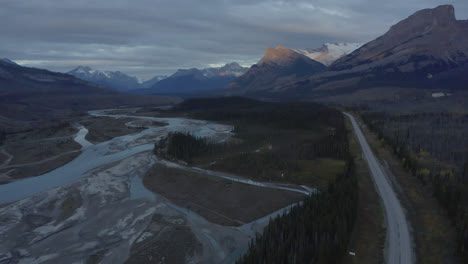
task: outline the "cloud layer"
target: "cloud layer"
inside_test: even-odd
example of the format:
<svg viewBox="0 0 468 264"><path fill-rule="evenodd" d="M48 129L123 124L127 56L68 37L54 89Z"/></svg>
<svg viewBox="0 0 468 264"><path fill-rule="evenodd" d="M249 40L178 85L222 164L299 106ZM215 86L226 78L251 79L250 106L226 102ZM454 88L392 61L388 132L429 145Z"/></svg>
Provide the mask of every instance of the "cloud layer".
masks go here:
<svg viewBox="0 0 468 264"><path fill-rule="evenodd" d="M235 0L94 0L3 0L0 9L0 56L12 59L22 64L57 71L67 71L79 65L86 65L103 70L117 70L146 79L158 74L170 74L179 68L202 67L236 61L247 66L261 59L266 47L281 45L293 48L319 47L326 42L366 42L382 34L392 25L420 9L433 7L447 3L455 5L457 19L468 19L468 0L454 0L447 2L436 0L396 0L392 1L376 0L317 0L313 1Z"/></svg>

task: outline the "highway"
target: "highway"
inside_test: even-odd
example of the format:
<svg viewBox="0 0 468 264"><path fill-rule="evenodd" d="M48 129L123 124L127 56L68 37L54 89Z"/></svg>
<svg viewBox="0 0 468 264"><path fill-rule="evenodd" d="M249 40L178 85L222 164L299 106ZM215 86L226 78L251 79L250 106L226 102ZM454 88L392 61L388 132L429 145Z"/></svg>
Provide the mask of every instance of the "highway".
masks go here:
<svg viewBox="0 0 468 264"><path fill-rule="evenodd" d="M378 192L383 202L386 217L387 227L385 262L388 264L411 264L415 262L413 255L411 236L409 230L409 225L406 218L401 204L394 190L393 190L388 177L385 173L382 167L369 146L361 130L353 116L347 113L343 113L349 118L362 149Z"/></svg>

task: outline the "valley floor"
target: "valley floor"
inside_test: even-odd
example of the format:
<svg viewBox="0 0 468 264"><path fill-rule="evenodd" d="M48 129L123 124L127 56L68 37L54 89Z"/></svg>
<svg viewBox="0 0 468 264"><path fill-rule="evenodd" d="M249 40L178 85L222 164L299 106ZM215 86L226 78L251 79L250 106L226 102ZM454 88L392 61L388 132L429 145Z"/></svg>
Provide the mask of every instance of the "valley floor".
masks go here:
<svg viewBox="0 0 468 264"><path fill-rule="evenodd" d="M270 217L286 212L290 205L297 203L311 189L301 187L259 183L239 177L230 179L225 175L183 166L165 161L164 166L178 167L173 173L187 170L190 175L198 174L192 181L206 180L208 184L200 184L199 189L207 188L213 192L223 188L235 196L246 196L242 204L219 205L229 201L220 199L220 204L213 203L211 194L201 195L194 189L183 198L184 192L168 192L179 185L184 189L184 178L180 183L168 182L167 176L160 172L157 167L150 169L158 161L151 152L154 143L171 131L189 132L221 141L232 136L232 127L204 121L175 118L151 118L132 116L132 119L165 122L167 126L151 123L150 128L95 144L86 140L87 129L81 128L74 139L82 145L81 154L70 162L61 167L43 175L9 183L0 186L0 262L69 263L79 261L91 263L140 263L163 260L167 263L232 263L246 250L249 240L267 225ZM119 118L124 116L110 116L102 111L90 113L97 117ZM157 182L165 181L168 185L162 189ZM245 215L238 208L247 208ZM153 191L146 189L143 182Z"/></svg>

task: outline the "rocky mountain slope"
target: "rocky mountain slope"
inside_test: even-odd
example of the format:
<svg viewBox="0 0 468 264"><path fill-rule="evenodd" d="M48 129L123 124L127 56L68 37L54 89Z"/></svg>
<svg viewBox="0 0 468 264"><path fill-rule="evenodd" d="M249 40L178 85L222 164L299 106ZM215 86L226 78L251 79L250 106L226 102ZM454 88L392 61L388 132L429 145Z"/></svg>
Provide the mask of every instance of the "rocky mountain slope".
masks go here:
<svg viewBox="0 0 468 264"><path fill-rule="evenodd" d="M258 63L254 65L243 75L238 78L226 87L223 91L224 93L229 95L236 94L249 94L256 93L258 94L266 91L273 92L280 92L283 84L304 76L309 76L325 70L326 66L318 62L313 60L308 57L293 50L279 45L276 49L269 47L266 51L264 56Z"/></svg>
<svg viewBox="0 0 468 264"><path fill-rule="evenodd" d="M419 11L393 26L382 36L366 44L357 50L333 63L325 73L311 78L310 87L328 89L340 89L348 87L387 85L393 85L406 87L460 89L467 88L468 74L468 20L456 20L453 5L444 5L431 9L426 9Z"/></svg>
<svg viewBox="0 0 468 264"><path fill-rule="evenodd" d="M342 57L347 55L351 53L362 46L365 43L325 43L322 47L313 49L311 48L303 50L297 48L295 51L304 55L323 64L327 66L331 65L334 62Z"/></svg>
<svg viewBox="0 0 468 264"><path fill-rule="evenodd" d="M411 72L428 67L433 68L438 66L443 68L454 67L461 65L467 62L468 46L468 21L457 21L455 17L455 12L453 6L449 5L445 5L432 9L425 9L417 12L406 19L391 27L389 31L375 40L368 43L349 56L341 59L331 66L331 70L343 70L353 68L357 71L361 71L370 68L389 66L393 67L394 70L402 72ZM355 66L361 66L357 70ZM437 73L437 69L434 69L434 73Z"/></svg>

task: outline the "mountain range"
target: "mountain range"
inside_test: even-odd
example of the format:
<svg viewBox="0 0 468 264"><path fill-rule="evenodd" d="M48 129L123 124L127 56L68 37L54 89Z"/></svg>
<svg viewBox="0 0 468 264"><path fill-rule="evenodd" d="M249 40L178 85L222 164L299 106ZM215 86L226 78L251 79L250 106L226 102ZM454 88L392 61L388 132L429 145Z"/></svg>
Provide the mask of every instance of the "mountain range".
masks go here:
<svg viewBox="0 0 468 264"><path fill-rule="evenodd" d="M169 77L158 82L149 88L132 92L143 94L172 94L195 93L205 93L211 91L218 90L223 88L238 77L244 74L249 69L241 66L237 63L233 62L220 67L216 67L201 69L191 68L193 69L181 69Z"/></svg>
<svg viewBox="0 0 468 264"><path fill-rule="evenodd" d="M24 98L24 92L32 101L35 95L45 96L49 94L75 95L120 94L103 86L123 91L139 94L239 95L276 100L311 100L333 96L352 94L359 90L372 88L393 89L421 89L464 91L468 88L468 20L457 20L453 6L443 5L432 9L425 9L417 12L393 26L383 35L363 45L359 43L350 43L326 44L319 49L294 50L281 46L267 49L262 59L248 69L234 62L220 67L201 69L182 69L167 78L158 76L144 83L139 83L137 79L118 72L100 72L81 66L66 74L55 73L37 69L22 67L7 59L0 60L0 85L7 88L0 91L2 102L13 102L18 98Z"/></svg>
<svg viewBox="0 0 468 264"><path fill-rule="evenodd" d="M276 55L270 47L264 58L256 65L252 66L247 73L230 84L225 90L225 95L236 94L266 98L312 99L325 96L350 93L360 89L383 86L434 89L450 89L455 90L468 88L468 20L456 20L453 5L443 5L432 9L426 9L419 11L393 26L383 35L335 61L326 69L318 67L314 70L306 70L307 66L303 65L299 67L293 65L304 61L305 53L313 57L314 52L294 51L281 47L277 48ZM267 61L273 62L278 61L284 61L281 72L289 72L290 75L277 72L277 67L269 67L261 66Z"/></svg>
<svg viewBox="0 0 468 264"><path fill-rule="evenodd" d="M159 81L167 77L165 76L156 76L149 80L141 83L139 81L136 77L129 76L119 71L98 71L86 66L78 66L78 67L68 72L67 73L76 77L83 80L91 82L96 84L105 86L119 91L128 91L136 89L148 88L152 86Z"/></svg>

